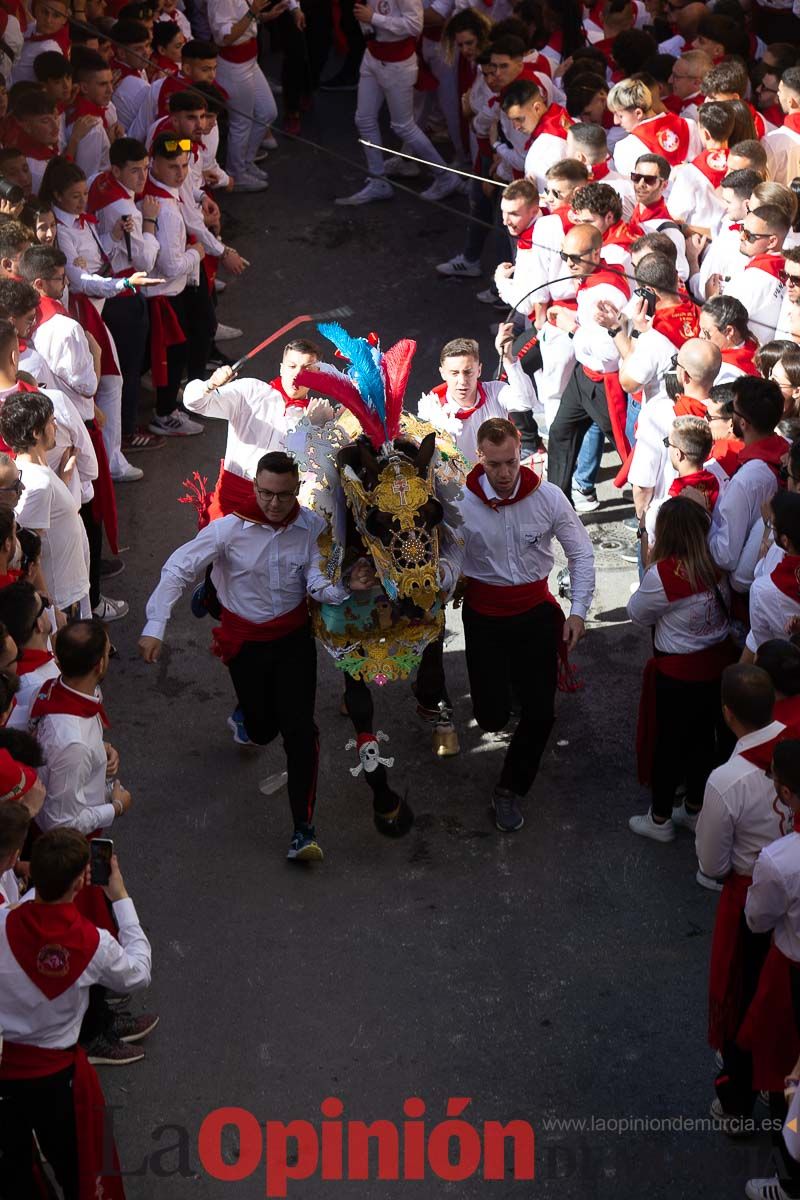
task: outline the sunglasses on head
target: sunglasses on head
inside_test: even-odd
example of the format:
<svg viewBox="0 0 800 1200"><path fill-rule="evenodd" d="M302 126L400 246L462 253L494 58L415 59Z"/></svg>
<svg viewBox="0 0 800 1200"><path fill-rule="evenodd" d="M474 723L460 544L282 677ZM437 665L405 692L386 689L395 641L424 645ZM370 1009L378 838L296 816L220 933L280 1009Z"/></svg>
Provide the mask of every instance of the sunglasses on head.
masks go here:
<svg viewBox="0 0 800 1200"><path fill-rule="evenodd" d="M770 237L770 233L756 233L743 228L740 232L741 238L751 244Z"/></svg>
<svg viewBox="0 0 800 1200"><path fill-rule="evenodd" d="M660 181L660 177L658 174L652 175L636 172L632 172L629 177L634 184L643 183L649 186L653 186Z"/></svg>
<svg viewBox="0 0 800 1200"><path fill-rule="evenodd" d="M170 153L180 150L186 152L190 151L192 143L189 139L178 139L174 140L168 140L163 143L164 148Z"/></svg>

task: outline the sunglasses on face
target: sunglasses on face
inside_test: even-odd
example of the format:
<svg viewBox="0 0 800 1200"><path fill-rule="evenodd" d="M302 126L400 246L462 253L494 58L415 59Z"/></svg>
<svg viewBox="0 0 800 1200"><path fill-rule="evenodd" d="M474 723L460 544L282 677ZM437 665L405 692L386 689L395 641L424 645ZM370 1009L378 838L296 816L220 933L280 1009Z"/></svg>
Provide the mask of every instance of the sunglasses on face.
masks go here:
<svg viewBox="0 0 800 1200"><path fill-rule="evenodd" d="M660 180L660 175L650 175L637 172L632 172L630 175L630 179L634 184L643 183L647 186L655 186Z"/></svg>
<svg viewBox="0 0 800 1200"><path fill-rule="evenodd" d="M709 423L716 421L727 421L731 418L728 413L724 412L715 415L708 412L705 412L704 419Z"/></svg>
<svg viewBox="0 0 800 1200"><path fill-rule="evenodd" d="M574 254L570 254L560 251L559 254L561 260L565 263L576 266L582 262L585 256L580 254L576 255Z"/></svg>
<svg viewBox="0 0 800 1200"><path fill-rule="evenodd" d="M800 286L800 273L791 273L783 269L779 274L780 281L785 285L791 288L796 288Z"/></svg>
<svg viewBox="0 0 800 1200"><path fill-rule="evenodd" d="M751 245L760 240L766 239L772 236L768 233L757 233L743 228L740 232L740 237Z"/></svg>

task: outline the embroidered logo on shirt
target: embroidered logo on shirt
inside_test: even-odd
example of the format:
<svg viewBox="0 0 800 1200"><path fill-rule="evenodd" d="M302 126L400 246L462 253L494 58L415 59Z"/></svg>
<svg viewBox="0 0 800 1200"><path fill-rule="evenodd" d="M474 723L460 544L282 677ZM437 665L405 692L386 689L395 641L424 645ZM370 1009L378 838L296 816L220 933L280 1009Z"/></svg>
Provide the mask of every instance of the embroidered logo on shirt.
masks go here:
<svg viewBox="0 0 800 1200"><path fill-rule="evenodd" d="M673 131L669 129L662 129L656 133L656 139L661 147L668 153L674 153L678 148L680 143L677 134Z"/></svg>
<svg viewBox="0 0 800 1200"><path fill-rule="evenodd" d="M65 947L55 944L49 944L42 947L37 956L36 968L39 973L48 977L53 978L67 976L69 969L69 952Z"/></svg>

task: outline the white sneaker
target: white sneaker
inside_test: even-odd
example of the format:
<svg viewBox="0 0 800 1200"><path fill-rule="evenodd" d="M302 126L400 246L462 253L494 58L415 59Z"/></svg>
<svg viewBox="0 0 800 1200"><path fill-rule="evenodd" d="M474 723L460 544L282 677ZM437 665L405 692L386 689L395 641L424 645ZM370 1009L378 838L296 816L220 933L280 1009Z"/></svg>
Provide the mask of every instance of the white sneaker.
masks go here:
<svg viewBox="0 0 800 1200"><path fill-rule="evenodd" d="M125 461L124 466L110 473L113 481L118 482L138 481L143 478L144 473L142 469L136 467Z"/></svg>
<svg viewBox="0 0 800 1200"><path fill-rule="evenodd" d="M687 829L694 832L696 828L699 815L699 812L690 813L683 802L681 805L674 807L672 813L672 818L673 824Z"/></svg>
<svg viewBox="0 0 800 1200"><path fill-rule="evenodd" d="M441 200L451 195L460 189L461 179L459 176L449 172L442 172L428 188L419 193L421 198L429 200Z"/></svg>
<svg viewBox="0 0 800 1200"><path fill-rule="evenodd" d="M261 142L261 146L265 147L268 150L278 150L278 143L272 132L268 128ZM278 88L279 91L283 89Z"/></svg>
<svg viewBox="0 0 800 1200"><path fill-rule="evenodd" d="M234 193L256 193L264 191L268 188L268 183L264 180L244 174L239 176L232 189Z"/></svg>
<svg viewBox="0 0 800 1200"><path fill-rule="evenodd" d="M468 260L461 254L457 254L451 259L436 266L436 271L443 276L452 277L480 277L482 273L481 263Z"/></svg>
<svg viewBox="0 0 800 1200"><path fill-rule="evenodd" d="M399 157L395 155L390 157L385 161L384 170L386 175L395 177L414 178L420 175L420 169L418 165L410 160Z"/></svg>
<svg viewBox="0 0 800 1200"><path fill-rule="evenodd" d="M639 814L631 817L628 823L630 830L636 834L645 837L661 842L672 842L675 837L675 829L672 821L668 820L661 824L655 823L650 809L646 814Z"/></svg>
<svg viewBox="0 0 800 1200"><path fill-rule="evenodd" d="M111 622L125 617L129 611L129 605L123 600L113 600L101 595L99 603L93 610L94 616L105 622Z"/></svg>
<svg viewBox="0 0 800 1200"><path fill-rule="evenodd" d="M216 278L214 284L214 291L220 294L226 290L227 284L226 282Z"/></svg>
<svg viewBox="0 0 800 1200"><path fill-rule="evenodd" d="M768 1179L752 1179L747 1182L745 1192L746 1200L790 1200L787 1194L781 1187L777 1175Z"/></svg>
<svg viewBox="0 0 800 1200"><path fill-rule="evenodd" d="M347 197L336 198L334 203L339 206L358 206L379 200L391 200L394 195L394 190L386 180L374 178L369 180L361 190Z"/></svg>
<svg viewBox="0 0 800 1200"><path fill-rule="evenodd" d="M571 490L571 496L574 507L577 512L589 512L597 510L600 502L594 489L585 492L578 488L573 486Z"/></svg>
<svg viewBox="0 0 800 1200"><path fill-rule="evenodd" d="M724 886L717 880L705 874L698 868L695 879L698 884L708 890L716 892L721 892Z"/></svg>
<svg viewBox="0 0 800 1200"><path fill-rule="evenodd" d="M251 177L262 181L267 182L269 177L267 172L261 168L254 162L247 165L246 170L246 175L249 179Z"/></svg>
<svg viewBox="0 0 800 1200"><path fill-rule="evenodd" d="M197 435L204 432L204 426L197 422L192 420L177 407L173 412L165 416L155 415L148 426L149 432L168 437L180 437Z"/></svg>
<svg viewBox="0 0 800 1200"><path fill-rule="evenodd" d="M217 327L214 340L217 342L222 341L234 340L243 337L243 331L238 328L219 323Z"/></svg>

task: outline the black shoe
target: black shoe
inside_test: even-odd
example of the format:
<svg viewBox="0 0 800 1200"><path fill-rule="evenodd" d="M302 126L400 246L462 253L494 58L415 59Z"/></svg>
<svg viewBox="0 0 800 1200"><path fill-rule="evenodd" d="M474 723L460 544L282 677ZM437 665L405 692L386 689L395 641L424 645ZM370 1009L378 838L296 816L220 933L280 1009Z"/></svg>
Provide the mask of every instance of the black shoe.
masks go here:
<svg viewBox="0 0 800 1200"><path fill-rule="evenodd" d="M358 75L354 75L349 72L339 71L329 79L320 82L319 87L321 91L342 92L348 92L357 90L358 86Z"/></svg>
<svg viewBox="0 0 800 1200"><path fill-rule="evenodd" d="M114 557L110 559L101 559L100 570L100 574L102 578L109 579L121 574L125 568L125 562L119 557Z"/></svg>
<svg viewBox="0 0 800 1200"><path fill-rule="evenodd" d="M497 786L492 797L492 807L494 811L496 827L503 832L516 832L524 825L524 818L518 806L519 797L508 789Z"/></svg>

